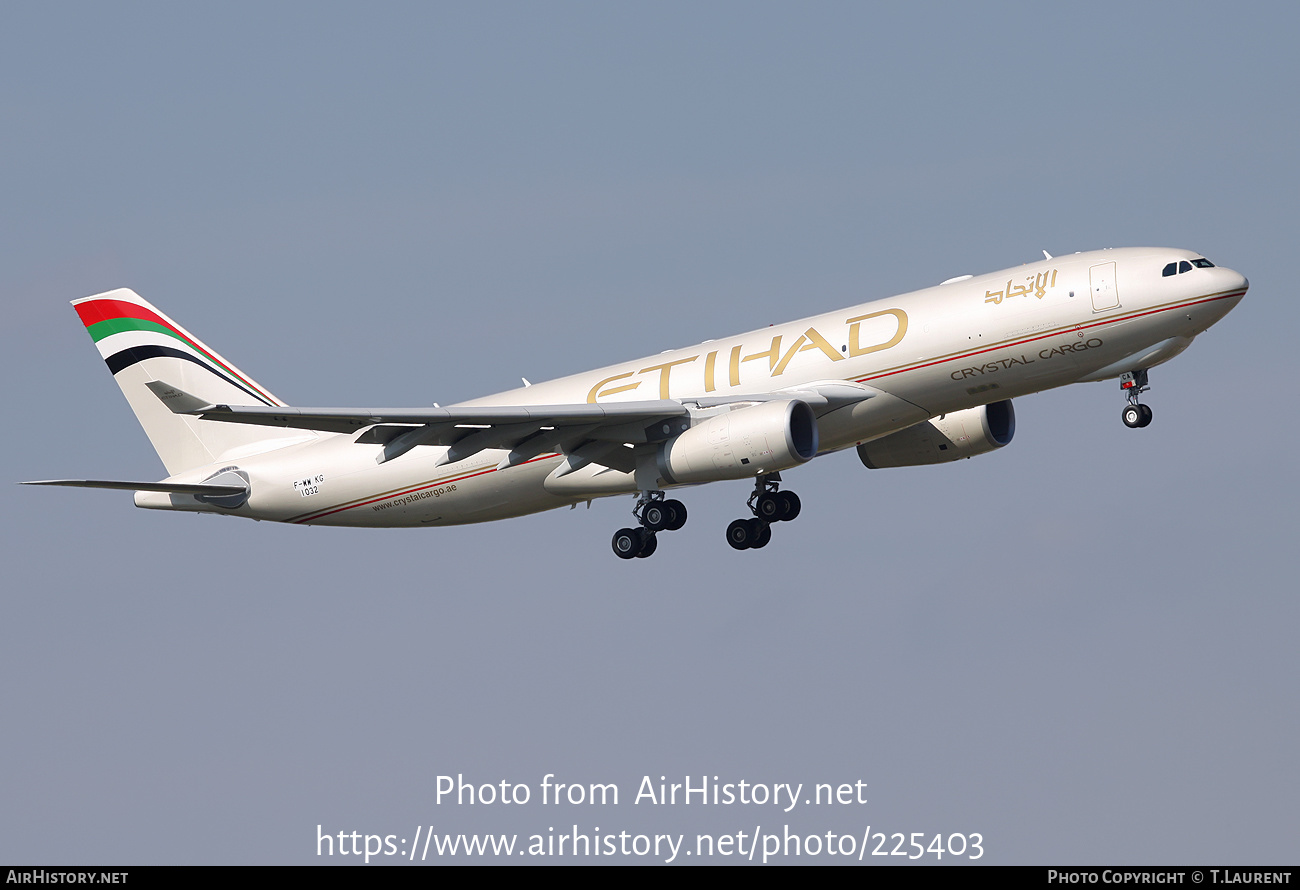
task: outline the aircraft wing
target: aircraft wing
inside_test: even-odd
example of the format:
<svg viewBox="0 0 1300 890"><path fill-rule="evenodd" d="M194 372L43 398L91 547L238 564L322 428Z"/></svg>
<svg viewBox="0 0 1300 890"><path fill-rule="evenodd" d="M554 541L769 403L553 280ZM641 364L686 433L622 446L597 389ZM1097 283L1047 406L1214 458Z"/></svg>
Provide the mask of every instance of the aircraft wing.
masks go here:
<svg viewBox="0 0 1300 890"><path fill-rule="evenodd" d="M368 409L346 408L301 408L275 407L260 410L260 406L209 405L199 410L187 411L203 419L345 433L380 424L431 425L471 425L496 426L522 423L555 424L573 424L622 422L639 420L652 421L659 418L685 415L688 411L681 403L669 400L626 403L485 407ZM441 441L431 441L427 444L449 444Z"/></svg>
<svg viewBox="0 0 1300 890"><path fill-rule="evenodd" d="M691 410L800 398L819 414L877 395L876 389L835 380L778 392L681 399L546 405L374 409L354 408L294 408L283 406L235 406L210 404L166 383L157 381L146 384L174 413L191 415L206 420L342 433L360 432L355 442L385 446L376 459L381 464L424 444L450 447L438 465L456 462L488 448L510 451L500 466L513 466L552 450L570 456L571 471L587 463L598 463L627 471L635 467L638 446L660 442L689 428Z"/></svg>

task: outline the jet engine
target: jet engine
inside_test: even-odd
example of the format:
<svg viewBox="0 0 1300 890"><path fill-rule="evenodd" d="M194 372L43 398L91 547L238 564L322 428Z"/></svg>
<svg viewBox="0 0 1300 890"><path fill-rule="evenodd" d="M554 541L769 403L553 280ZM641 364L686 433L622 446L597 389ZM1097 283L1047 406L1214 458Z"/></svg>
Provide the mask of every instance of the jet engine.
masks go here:
<svg viewBox="0 0 1300 890"><path fill-rule="evenodd" d="M1007 400L947 414L858 446L857 451L864 465L870 468L913 466L948 462L981 454L1003 447L1012 440L1015 429L1015 419L1012 401Z"/></svg>
<svg viewBox="0 0 1300 890"><path fill-rule="evenodd" d="M790 468L814 458L818 451L818 430L814 413L808 403L795 399L764 402L754 406L723 412L706 419L665 443L660 450L658 460L660 475L671 484L695 483L746 478Z"/></svg>

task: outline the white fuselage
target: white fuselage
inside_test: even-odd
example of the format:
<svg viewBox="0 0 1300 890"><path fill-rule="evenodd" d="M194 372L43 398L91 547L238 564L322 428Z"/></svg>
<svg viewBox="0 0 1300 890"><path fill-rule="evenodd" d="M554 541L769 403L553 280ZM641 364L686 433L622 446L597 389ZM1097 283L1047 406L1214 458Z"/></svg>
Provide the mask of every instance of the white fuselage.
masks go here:
<svg viewBox="0 0 1300 890"><path fill-rule="evenodd" d="M1159 248L1127 248L1072 254L973 277L466 402L466 406L537 405L745 396L840 380L873 388L879 396L830 412L817 419L822 454L876 439L937 416L1085 380L1103 378L1169 360L1240 301L1248 284L1242 275L1220 266L1162 277L1166 264L1199 256L1189 251ZM435 466L446 447L420 446L391 461L376 463L380 446L356 444L357 435L320 433L264 453L228 460L250 475L251 498L234 515L296 523L362 526L448 525L497 519L550 509L604 495L638 490L629 474L611 486L582 488L581 477L564 485L546 483L563 457L549 452L521 465L498 470L504 452L489 449L461 462ZM177 509L167 496L140 492L136 504ZM175 477L179 482L207 478L215 467L207 466Z"/></svg>

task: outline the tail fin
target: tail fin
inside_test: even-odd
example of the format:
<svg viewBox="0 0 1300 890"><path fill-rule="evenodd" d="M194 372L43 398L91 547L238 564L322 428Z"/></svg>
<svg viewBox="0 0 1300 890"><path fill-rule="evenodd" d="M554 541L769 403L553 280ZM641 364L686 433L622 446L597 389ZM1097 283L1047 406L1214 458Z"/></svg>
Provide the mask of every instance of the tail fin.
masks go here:
<svg viewBox="0 0 1300 890"><path fill-rule="evenodd" d="M170 475L216 461L233 450L283 436L283 432L199 420L193 417L173 414L147 386L149 382L161 379L212 403L277 406L285 404L128 288L120 289L73 301L76 310Z"/></svg>

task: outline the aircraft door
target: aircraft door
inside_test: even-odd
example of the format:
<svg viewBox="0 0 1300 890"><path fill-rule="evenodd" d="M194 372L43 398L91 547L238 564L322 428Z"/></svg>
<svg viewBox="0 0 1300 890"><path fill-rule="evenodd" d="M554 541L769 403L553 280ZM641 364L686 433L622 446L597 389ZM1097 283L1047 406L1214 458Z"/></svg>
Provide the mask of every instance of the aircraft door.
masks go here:
<svg viewBox="0 0 1300 890"><path fill-rule="evenodd" d="M1095 312L1103 311L1119 307L1119 300L1116 287L1116 266L1115 262L1111 262L1090 267L1090 287L1093 307Z"/></svg>

